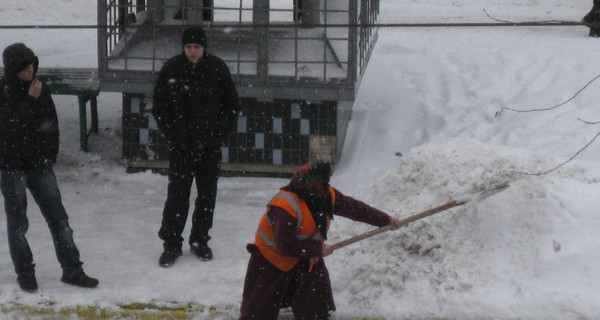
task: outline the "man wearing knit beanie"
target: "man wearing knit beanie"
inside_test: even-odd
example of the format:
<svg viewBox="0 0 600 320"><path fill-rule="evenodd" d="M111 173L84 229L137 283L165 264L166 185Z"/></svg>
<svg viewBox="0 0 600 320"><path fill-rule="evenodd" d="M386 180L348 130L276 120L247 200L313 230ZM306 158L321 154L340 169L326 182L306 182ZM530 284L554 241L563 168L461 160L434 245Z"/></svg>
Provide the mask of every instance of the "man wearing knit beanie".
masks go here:
<svg viewBox="0 0 600 320"><path fill-rule="evenodd" d="M219 58L206 52L207 39L204 30L200 27L191 27L184 30L181 39L183 52L169 59L163 66L158 76L154 91L152 112L159 127L169 142L169 174L167 196L163 212L163 218L158 235L163 242L163 252L159 259L159 265L166 267L173 265L182 252L183 232L188 215L191 186L195 179L197 193L189 242L191 252L203 261L211 260L213 255L208 243L210 239L209 231L212 227L221 158L221 147L227 136L236 126L240 105L235 85L230 74L228 66Z"/></svg>
<svg viewBox="0 0 600 320"><path fill-rule="evenodd" d="M201 27L191 27L183 31L182 38L182 46L184 47L188 44L193 43L197 44L203 47L206 47L206 36L203 28Z"/></svg>

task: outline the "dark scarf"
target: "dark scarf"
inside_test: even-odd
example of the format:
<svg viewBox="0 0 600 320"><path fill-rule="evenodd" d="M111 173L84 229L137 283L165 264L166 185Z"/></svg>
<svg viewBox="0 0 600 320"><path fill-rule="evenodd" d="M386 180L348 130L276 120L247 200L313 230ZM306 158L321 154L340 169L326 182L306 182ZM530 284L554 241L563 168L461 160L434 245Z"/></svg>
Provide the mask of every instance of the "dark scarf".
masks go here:
<svg viewBox="0 0 600 320"><path fill-rule="evenodd" d="M311 162L302 166L299 170L295 172L289 184L281 188L281 190L288 191L296 194L301 200L305 201L316 224L323 238L327 240L327 221L333 219L333 207L332 198L329 189L329 181L331 174L331 162Z"/></svg>

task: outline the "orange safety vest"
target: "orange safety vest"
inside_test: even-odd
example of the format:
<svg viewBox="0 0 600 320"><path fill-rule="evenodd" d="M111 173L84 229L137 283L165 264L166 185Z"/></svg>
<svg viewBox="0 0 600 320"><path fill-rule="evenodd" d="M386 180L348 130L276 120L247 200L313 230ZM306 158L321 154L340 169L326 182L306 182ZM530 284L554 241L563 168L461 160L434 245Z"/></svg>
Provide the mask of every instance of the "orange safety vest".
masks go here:
<svg viewBox="0 0 600 320"><path fill-rule="evenodd" d="M296 238L299 240L311 239L323 243L324 241L308 207L305 201L298 198L296 194L286 191L280 191L270 202L268 206L276 206L283 209L297 219ZM267 215L268 209L262 217L255 235L255 244L263 256L271 263L279 269L285 272L291 270L300 259L295 257L287 257L280 254L276 244L272 225ZM318 256L310 259L310 270L318 260ZM332 196L332 201L335 205L335 191L330 187L330 192ZM329 217L327 223L327 230L329 227Z"/></svg>

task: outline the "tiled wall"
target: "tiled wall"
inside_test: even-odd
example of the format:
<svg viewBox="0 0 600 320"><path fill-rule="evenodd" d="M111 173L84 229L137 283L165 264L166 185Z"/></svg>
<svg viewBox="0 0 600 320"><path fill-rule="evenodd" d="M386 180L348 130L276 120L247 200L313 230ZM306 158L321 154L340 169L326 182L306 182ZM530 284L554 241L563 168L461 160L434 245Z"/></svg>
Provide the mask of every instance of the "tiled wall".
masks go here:
<svg viewBox="0 0 600 320"><path fill-rule="evenodd" d="M305 163L311 159L310 151L311 137L314 142L315 137L335 137L337 130L337 102L331 101L310 102L304 101L284 100L259 101L254 98L242 98L242 112L238 120L236 131L230 134L223 148L223 163L234 163L288 165L299 165ZM135 94L123 94L123 156L128 159L161 160L168 160L168 143L157 127L151 112L151 100ZM330 146L335 150L336 146Z"/></svg>

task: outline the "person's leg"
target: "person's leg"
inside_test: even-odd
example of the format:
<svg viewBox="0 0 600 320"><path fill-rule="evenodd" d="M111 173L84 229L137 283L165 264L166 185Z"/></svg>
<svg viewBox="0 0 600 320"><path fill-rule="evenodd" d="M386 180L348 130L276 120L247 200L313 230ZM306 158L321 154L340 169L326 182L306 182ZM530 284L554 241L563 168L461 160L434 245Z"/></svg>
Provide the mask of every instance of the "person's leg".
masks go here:
<svg viewBox="0 0 600 320"><path fill-rule="evenodd" d="M295 319L300 320L324 320L329 318L329 314L336 310L333 298L329 274L322 257L313 267L311 271L305 270L297 274L298 280L298 286L292 301L292 309Z"/></svg>
<svg viewBox="0 0 600 320"><path fill-rule="evenodd" d="M210 22L212 21L213 17L213 0L203 0L203 21Z"/></svg>
<svg viewBox="0 0 600 320"><path fill-rule="evenodd" d="M189 207L189 201L191 186L194 177L190 161L185 159L180 156L172 156L170 159L167 196L163 212L163 216L161 226L159 232L159 238L164 240L164 250L175 249L180 250L183 239L181 235L184 229L188 215Z"/></svg>
<svg viewBox="0 0 600 320"><path fill-rule="evenodd" d="M212 254L209 250L207 244L210 239L209 232L213 225L214 208L216 203L217 187L220 172L221 150L216 151L209 151L202 153L200 160L196 164L196 177L197 197L195 201L195 206L192 218L192 227L189 241L191 249L202 259L209 260L212 258ZM198 250L203 251L205 252L198 252Z"/></svg>
<svg viewBox="0 0 600 320"><path fill-rule="evenodd" d="M42 214L48 225L52 236L57 257L62 269L68 272L72 272L81 270L80 254L73 240L73 232L68 223L68 216L62 202L61 196L51 164L47 164L42 167L27 171L27 185Z"/></svg>
<svg viewBox="0 0 600 320"><path fill-rule="evenodd" d="M48 225L52 236L57 258L63 270L61 281L70 284L82 287L91 288L96 287L99 281L86 275L83 270L79 252L73 240L73 231L68 222L68 216L62 202L60 191L58 187L55 175L51 163L44 166L27 171L27 185L42 214Z"/></svg>
<svg viewBox="0 0 600 320"><path fill-rule="evenodd" d="M291 274L278 269L266 260L259 251L251 254L245 279L239 320L277 320L281 306L281 301L286 291L291 278Z"/></svg>
<svg viewBox="0 0 600 320"><path fill-rule="evenodd" d="M4 204L7 221L7 232L9 248L15 271L18 276L18 281L20 285L24 290L31 291L37 290L37 284L35 280L33 258L32 253L25 236L28 229L28 220L26 214L27 207L26 186L26 181L24 172L19 170L2 170L0 173L0 188L4 198Z"/></svg>

